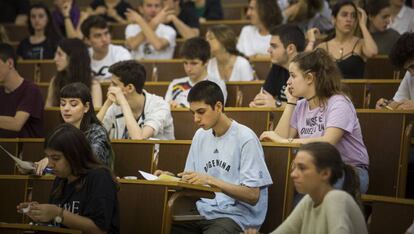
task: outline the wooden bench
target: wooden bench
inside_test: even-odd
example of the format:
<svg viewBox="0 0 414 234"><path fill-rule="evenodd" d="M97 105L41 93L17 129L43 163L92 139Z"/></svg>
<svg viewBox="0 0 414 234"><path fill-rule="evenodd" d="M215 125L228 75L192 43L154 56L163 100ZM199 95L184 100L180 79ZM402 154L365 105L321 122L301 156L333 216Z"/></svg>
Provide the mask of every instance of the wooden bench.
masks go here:
<svg viewBox="0 0 414 234"><path fill-rule="evenodd" d="M368 59L365 65L365 69L364 78L367 79L402 79L405 73L406 72L402 69L397 68L391 64L390 60L389 60L388 56L384 55L379 55Z"/></svg>

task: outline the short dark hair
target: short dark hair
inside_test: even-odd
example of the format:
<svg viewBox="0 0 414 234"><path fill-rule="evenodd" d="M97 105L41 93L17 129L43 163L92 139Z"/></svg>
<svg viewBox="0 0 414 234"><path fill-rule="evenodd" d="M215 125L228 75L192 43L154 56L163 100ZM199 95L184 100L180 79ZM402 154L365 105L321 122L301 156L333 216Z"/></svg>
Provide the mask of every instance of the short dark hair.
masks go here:
<svg viewBox="0 0 414 234"><path fill-rule="evenodd" d="M199 82L194 86L191 88L188 96L187 99L189 103L202 101L207 104L211 106L213 110L214 109L217 102L221 102L223 105L223 109L224 107L224 96L222 91L219 85L218 85L214 82L208 80L204 80Z"/></svg>
<svg viewBox="0 0 414 234"><path fill-rule="evenodd" d="M270 30L270 34L273 36L279 36L280 39L282 43L285 48L290 44L293 44L298 52L302 52L304 50L305 46L305 36L301 29L297 26L296 25L284 24L286 25L281 25L273 27Z"/></svg>
<svg viewBox="0 0 414 234"><path fill-rule="evenodd" d="M108 28L108 24L106 20L101 16L98 15L94 15L89 17L82 23L81 27L81 31L83 35L87 38L89 38L91 28L95 28L104 29Z"/></svg>
<svg viewBox="0 0 414 234"><path fill-rule="evenodd" d="M366 6L366 10L368 15L371 16L375 16L379 14L381 10L385 8L390 6L390 4L389 0L369 0L368 4Z"/></svg>
<svg viewBox="0 0 414 234"><path fill-rule="evenodd" d="M12 59L13 61L13 66L16 67L16 65L17 57L15 52L12 46L6 43L0 43L0 59L4 62L5 62L9 59Z"/></svg>
<svg viewBox="0 0 414 234"><path fill-rule="evenodd" d="M390 53L389 57L391 61L391 63L398 67L403 67L406 62L411 59L414 59L414 33L409 33L407 32L402 35L397 41L394 45Z"/></svg>
<svg viewBox="0 0 414 234"><path fill-rule="evenodd" d="M135 85L134 86L137 93L142 94L143 89L145 81L146 81L146 71L143 65L139 64L137 61L133 60L127 60L125 61L121 61L114 64L109 68L109 72L115 75L120 78L120 80L125 86L129 84Z"/></svg>
<svg viewBox="0 0 414 234"><path fill-rule="evenodd" d="M195 37L193 38L187 39L182 46L180 51L180 55L182 58L189 59L199 59L204 63L205 63L209 60L211 55L209 43L204 39L200 37Z"/></svg>

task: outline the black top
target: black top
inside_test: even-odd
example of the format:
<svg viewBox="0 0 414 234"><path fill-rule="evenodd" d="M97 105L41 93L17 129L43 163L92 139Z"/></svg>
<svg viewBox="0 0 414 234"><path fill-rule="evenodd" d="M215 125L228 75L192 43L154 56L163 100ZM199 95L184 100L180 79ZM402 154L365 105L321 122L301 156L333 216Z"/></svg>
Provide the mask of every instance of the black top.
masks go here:
<svg viewBox="0 0 414 234"><path fill-rule="evenodd" d="M268 74L264 84L262 88L273 96L281 101L287 101L286 97L284 93L286 86L287 81L289 78L289 71L283 67L279 65L275 64L273 64Z"/></svg>
<svg viewBox="0 0 414 234"><path fill-rule="evenodd" d="M222 20L223 18L223 11L222 7L221 2L220 0L206 0L205 6L202 8L197 8L197 12L199 17L202 17L208 20Z"/></svg>
<svg viewBox="0 0 414 234"><path fill-rule="evenodd" d="M17 51L17 55L23 59L53 59L54 57L55 52L57 48L57 43L47 39L42 42L38 44L33 44L31 43L29 38L27 38L20 42L18 46Z"/></svg>
<svg viewBox="0 0 414 234"><path fill-rule="evenodd" d="M365 63L365 62L362 57L354 52L355 48L360 40L359 38L355 44L351 52L346 55L342 56L342 58L336 60L338 67L342 73L343 77L343 78L350 79L361 79L364 77ZM328 43L326 43L326 48L329 53Z"/></svg>
<svg viewBox="0 0 414 234"><path fill-rule="evenodd" d="M125 13L128 8L133 9L133 8L129 3L124 1L120 1L115 7L115 11L116 10L118 15L122 17L124 19L126 19ZM102 6L106 7L105 1L103 0L94 0L91 4L90 2L90 7L95 10L98 6ZM109 22L117 22L116 19L113 18L105 14L106 15L100 15L103 17Z"/></svg>
<svg viewBox="0 0 414 234"><path fill-rule="evenodd" d="M3 23L14 23L17 16L18 15L22 14L23 15L27 15L29 11L30 5L30 4L29 0L1 0L0 3L1 14L0 15L0 22Z"/></svg>
<svg viewBox="0 0 414 234"><path fill-rule="evenodd" d="M180 6L181 10L178 16L179 19L188 26L192 28L200 28L199 19L196 12L194 3L190 1L188 2L180 3ZM177 37L182 37L178 30L176 28L173 23L169 23L168 25L172 27L176 30L177 34Z"/></svg>
<svg viewBox="0 0 414 234"><path fill-rule="evenodd" d="M66 210L75 214L89 218L96 224L96 226L108 233L119 233L120 229L120 214L119 205L117 197L117 187L110 174L106 169L101 168L99 169L94 169L84 176L79 178L69 184L67 179L56 177L52 187L52 192L49 200L49 204L54 204L64 208ZM57 197L53 195L54 190L61 184L63 186L63 190L62 196ZM75 188L80 186L80 188Z"/></svg>

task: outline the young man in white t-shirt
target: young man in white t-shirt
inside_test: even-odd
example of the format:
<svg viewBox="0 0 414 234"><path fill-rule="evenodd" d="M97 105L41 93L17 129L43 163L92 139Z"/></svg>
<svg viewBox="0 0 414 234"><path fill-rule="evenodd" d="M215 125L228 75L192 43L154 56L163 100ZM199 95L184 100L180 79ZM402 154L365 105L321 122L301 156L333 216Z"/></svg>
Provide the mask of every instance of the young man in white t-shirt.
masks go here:
<svg viewBox="0 0 414 234"><path fill-rule="evenodd" d="M89 51L91 59L91 67L94 77L101 82L110 82L111 75L108 71L109 67L113 64L120 61L129 60L132 58L128 50L121 46L111 44L111 37L108 26L107 22L103 17L95 15L89 17L82 23L81 28L84 38L85 42L90 46Z"/></svg>
<svg viewBox="0 0 414 234"><path fill-rule="evenodd" d="M198 212L207 220L178 224L173 224L171 233L202 233L198 230L203 230L203 233L239 233L250 227L260 228L265 218L268 204L268 194L267 187L273 183L265 163L263 149L255 133L249 128L227 117L224 111L224 98L220 88L214 81L200 81L191 90L188 97L191 111L194 117L194 122L200 127L194 135L183 172L177 175L182 177L182 181L192 184L206 185L219 188L221 192L216 193L215 199L202 199L196 202ZM156 175L169 172L157 170Z"/></svg>
<svg viewBox="0 0 414 234"><path fill-rule="evenodd" d="M227 96L227 92L226 87L224 81L217 77L211 77L207 72L207 68L208 62L210 58L210 46L208 42L204 39L199 37L194 37L186 40L181 49L180 54L184 61L184 69L188 77L186 77L175 79L170 83L167 91L165 96L165 100L170 103L172 108L180 107L184 107L188 108L189 104L187 100L188 93L189 93L191 88L197 83L203 80L210 80L218 84L222 90L226 101Z"/></svg>
<svg viewBox="0 0 414 234"><path fill-rule="evenodd" d="M126 43L127 47L132 51L132 55L134 59L172 59L176 43L176 32L172 27L162 24L169 9L168 7L162 9L163 0L140 0L138 3L138 9L139 13L129 8L126 13L127 18L132 24L128 25L125 31Z"/></svg>
<svg viewBox="0 0 414 234"><path fill-rule="evenodd" d="M162 140L174 140L174 132L173 121L168 103L163 100L163 98L146 92L143 88L145 82L146 74L144 67L133 60L119 62L113 65L108 70L113 74L111 80L111 85L108 90L107 99L97 115L98 118L109 133L111 139L135 139L139 140L143 139L154 138Z"/></svg>

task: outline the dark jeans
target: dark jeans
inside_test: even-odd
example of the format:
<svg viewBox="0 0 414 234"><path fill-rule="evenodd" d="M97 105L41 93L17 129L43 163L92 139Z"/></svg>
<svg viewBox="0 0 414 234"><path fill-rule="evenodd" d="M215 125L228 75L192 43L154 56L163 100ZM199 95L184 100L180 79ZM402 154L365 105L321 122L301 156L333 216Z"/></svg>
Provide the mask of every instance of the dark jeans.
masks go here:
<svg viewBox="0 0 414 234"><path fill-rule="evenodd" d="M206 220L191 222L174 223L172 226L171 231L172 234L230 234L238 234L243 231L239 225L230 218L217 218L219 219Z"/></svg>

